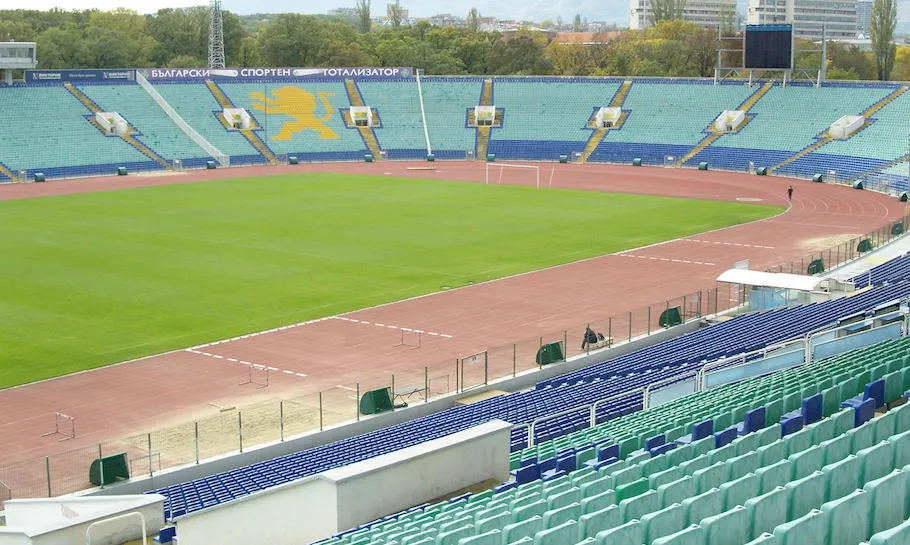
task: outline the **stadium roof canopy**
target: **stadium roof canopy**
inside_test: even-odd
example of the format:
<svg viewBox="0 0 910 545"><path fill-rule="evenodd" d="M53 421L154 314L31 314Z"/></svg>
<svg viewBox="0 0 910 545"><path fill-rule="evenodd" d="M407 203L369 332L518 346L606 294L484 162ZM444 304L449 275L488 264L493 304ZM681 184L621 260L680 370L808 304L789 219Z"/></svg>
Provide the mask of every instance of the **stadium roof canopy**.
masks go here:
<svg viewBox="0 0 910 545"><path fill-rule="evenodd" d="M735 268L725 271L716 280L722 282L754 286L790 289L804 291L818 291L827 288L829 277L807 276L784 273L774 273Z"/></svg>

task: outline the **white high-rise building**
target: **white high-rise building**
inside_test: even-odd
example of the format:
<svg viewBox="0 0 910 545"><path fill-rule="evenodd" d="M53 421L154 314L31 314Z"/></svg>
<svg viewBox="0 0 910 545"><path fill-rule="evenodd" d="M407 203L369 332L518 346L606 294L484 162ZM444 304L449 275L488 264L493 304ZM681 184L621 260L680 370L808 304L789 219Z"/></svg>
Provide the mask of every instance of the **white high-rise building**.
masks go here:
<svg viewBox="0 0 910 545"><path fill-rule="evenodd" d="M683 20L703 26L714 28L721 26L732 30L737 28L738 21L736 6L736 0L687 0L683 13ZM653 25L650 0L630 0L630 29L636 30L647 28Z"/></svg>
<svg viewBox="0 0 910 545"><path fill-rule="evenodd" d="M821 39L823 30L828 39L855 39L857 35L857 0L749 0L747 19L747 24L793 24L795 37L807 39Z"/></svg>

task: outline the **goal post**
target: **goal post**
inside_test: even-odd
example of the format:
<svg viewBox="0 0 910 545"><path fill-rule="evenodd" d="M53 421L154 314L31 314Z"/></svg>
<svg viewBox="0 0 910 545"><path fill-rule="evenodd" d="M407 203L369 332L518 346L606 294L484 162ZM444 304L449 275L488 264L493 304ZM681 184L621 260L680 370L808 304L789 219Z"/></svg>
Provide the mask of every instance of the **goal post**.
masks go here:
<svg viewBox="0 0 910 545"><path fill-rule="evenodd" d="M485 184L501 184L505 183L509 185L532 185L537 188L542 187L540 177L540 169L538 165L529 165L488 162L485 165ZM507 176L504 182L504 174L507 172L512 173ZM512 175L517 173L517 178Z"/></svg>

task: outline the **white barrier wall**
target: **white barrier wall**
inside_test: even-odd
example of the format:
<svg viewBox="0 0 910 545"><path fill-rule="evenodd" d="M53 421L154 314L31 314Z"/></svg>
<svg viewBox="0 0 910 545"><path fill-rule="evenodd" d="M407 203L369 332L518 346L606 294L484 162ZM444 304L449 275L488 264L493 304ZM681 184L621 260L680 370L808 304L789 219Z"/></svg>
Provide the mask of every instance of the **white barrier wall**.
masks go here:
<svg viewBox="0 0 910 545"><path fill-rule="evenodd" d="M507 480L509 476L509 443L511 424L496 420L441 438L282 485L176 518L177 534L181 545L247 545L251 543L274 545L303 545L376 519L437 498L490 479Z"/></svg>
<svg viewBox="0 0 910 545"><path fill-rule="evenodd" d="M741 110L725 110L715 119L715 129L720 132L732 132L738 130L745 120L745 112Z"/></svg>
<svg viewBox="0 0 910 545"><path fill-rule="evenodd" d="M155 494L116 497L65 497L49 499L18 499L5 502L6 527L0 527L0 545L72 545L86 542L86 531L91 524L98 523L92 530L92 545L119 545L124 542L141 538L139 519L134 517L110 522L101 522L111 517L132 512L140 512L145 518L148 534L155 534L164 526L163 503L165 497Z"/></svg>
<svg viewBox="0 0 910 545"><path fill-rule="evenodd" d="M865 116L846 115L842 117L830 126L829 131L829 135L834 138L845 139L863 127L865 123Z"/></svg>
<svg viewBox="0 0 910 545"><path fill-rule="evenodd" d="M406 509L487 480L494 479L501 482L509 479L509 461L511 424L497 420L442 438L417 445L396 453L392 453L328 471L323 475L335 481L338 506L338 530L342 531Z"/></svg>

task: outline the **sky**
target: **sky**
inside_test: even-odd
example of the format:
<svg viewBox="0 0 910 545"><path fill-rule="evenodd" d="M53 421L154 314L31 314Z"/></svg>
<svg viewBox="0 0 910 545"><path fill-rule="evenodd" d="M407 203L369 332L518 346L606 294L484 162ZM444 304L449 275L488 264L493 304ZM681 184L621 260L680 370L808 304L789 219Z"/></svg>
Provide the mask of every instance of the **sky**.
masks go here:
<svg viewBox="0 0 910 545"><path fill-rule="evenodd" d="M566 20L571 20L575 13L580 13L591 20L611 20L617 18L627 19L626 11L629 0L401 0L402 5L410 10L411 17L426 17L442 13L465 16L472 7L477 7L482 15L489 15L504 19L515 18L536 19L555 18L559 14ZM324 13L333 8L354 6L355 0L222 0L223 8L239 14L292 12L303 13ZM95 8L105 10L125 6L143 13L153 13L162 8L171 7L184 7L207 4L209 0L144 0L140 2L133 0L29 0L29 8L46 10L55 7L63 9L86 9ZM373 15L384 14L386 4L394 0L371 0Z"/></svg>
<svg viewBox="0 0 910 545"><path fill-rule="evenodd" d="M27 9L49 10L56 7L64 10L85 9L93 9L108 10L120 7L128 7L142 13L153 13L163 8L187 7L207 3L196 0L144 0L140 3L133 0L28 0Z"/></svg>

